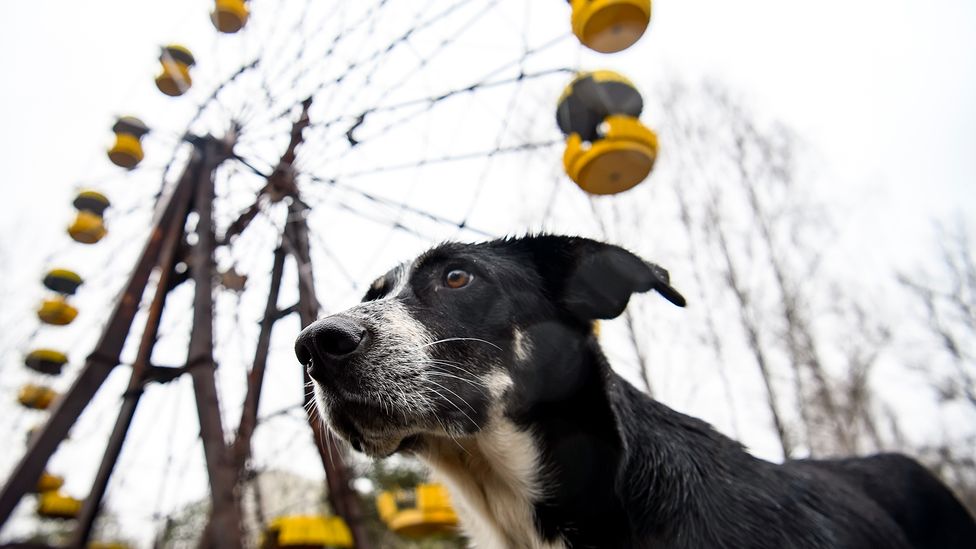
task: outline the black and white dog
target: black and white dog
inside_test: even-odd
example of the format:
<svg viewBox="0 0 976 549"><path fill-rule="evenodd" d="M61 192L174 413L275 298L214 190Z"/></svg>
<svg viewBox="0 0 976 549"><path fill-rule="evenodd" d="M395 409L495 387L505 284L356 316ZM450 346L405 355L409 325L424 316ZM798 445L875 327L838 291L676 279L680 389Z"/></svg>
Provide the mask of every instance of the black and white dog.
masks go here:
<svg viewBox="0 0 976 549"><path fill-rule="evenodd" d="M449 485L464 527L477 547L546 548L885 548L976 549L976 523L949 490L912 459L894 454L826 461L800 460L779 465L759 460L700 420L680 414L647 397L612 371L592 331L593 321L618 317L634 292L656 291L682 307L685 299L670 286L667 272L621 248L582 238L542 235L472 244L448 243L435 248L375 281L360 305L312 324L299 335L295 351L313 378L318 407L330 427L360 451L377 458L400 452L418 455Z"/></svg>

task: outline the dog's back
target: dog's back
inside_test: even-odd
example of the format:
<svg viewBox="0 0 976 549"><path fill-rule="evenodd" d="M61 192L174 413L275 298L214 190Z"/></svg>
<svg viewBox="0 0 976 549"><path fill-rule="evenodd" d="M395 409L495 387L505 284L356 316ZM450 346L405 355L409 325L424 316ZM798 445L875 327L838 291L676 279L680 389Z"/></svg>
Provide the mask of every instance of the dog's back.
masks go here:
<svg viewBox="0 0 976 549"><path fill-rule="evenodd" d="M890 453L861 458L829 460L798 460L783 464L786 469L815 469L836 477L839 481L857 488L873 500L900 526L911 546L917 549L973 549L976 538L976 524L962 504L935 476L913 459L903 455Z"/></svg>
<svg viewBox="0 0 976 549"><path fill-rule="evenodd" d="M619 488L637 533L634 545L640 547L678 549L705 547L818 549L822 548L893 549L976 549L976 522L948 488L915 460L900 454L881 454L868 457L831 460L793 460L780 465L753 458L738 445L699 420L670 410L619 379L609 394L618 417L632 418L621 427L626 447L630 448L619 477ZM661 478L647 482L640 479L656 476ZM663 491L662 482L671 485Z"/></svg>

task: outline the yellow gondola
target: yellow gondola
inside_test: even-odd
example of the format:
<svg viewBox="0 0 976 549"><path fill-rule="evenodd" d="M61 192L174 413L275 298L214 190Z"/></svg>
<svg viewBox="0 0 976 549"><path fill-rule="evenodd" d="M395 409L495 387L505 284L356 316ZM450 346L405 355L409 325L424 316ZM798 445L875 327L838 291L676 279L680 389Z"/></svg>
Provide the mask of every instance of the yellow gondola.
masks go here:
<svg viewBox="0 0 976 549"><path fill-rule="evenodd" d="M149 128L139 119L131 116L126 116L118 119L111 130L115 133L115 141L108 153L110 160L116 165L128 169L132 169L145 157L141 143L142 137L149 132Z"/></svg>
<svg viewBox="0 0 976 549"><path fill-rule="evenodd" d="M40 373L51 375L59 375L64 366L68 361L67 356L61 352L49 349L37 349L29 353L25 358L25 365L29 368Z"/></svg>
<svg viewBox="0 0 976 549"><path fill-rule="evenodd" d="M244 0L216 0L214 10L211 14L211 19L214 25L220 32L227 33L237 33L246 23L249 16L249 10Z"/></svg>
<svg viewBox="0 0 976 549"><path fill-rule="evenodd" d="M73 295L77 290L79 286L83 283L83 279L75 272L65 269L53 269L46 274L42 281L44 286L52 291L65 295Z"/></svg>
<svg viewBox="0 0 976 549"><path fill-rule="evenodd" d="M159 59L162 67L162 73L157 76L155 81L159 90L169 96L181 96L192 86L192 80L189 69L195 64L195 60L191 52L185 47L178 45L169 45L163 48Z"/></svg>
<svg viewBox="0 0 976 549"><path fill-rule="evenodd" d="M656 160L658 151L658 140L656 134L633 117L614 115L606 119L599 139L586 147L578 134L573 134L569 137L563 158L565 170L569 177L588 193L600 195L616 194L630 189L644 180L650 173Z"/></svg>
<svg viewBox="0 0 976 549"><path fill-rule="evenodd" d="M55 391L47 387L29 384L22 387L18 394L18 402L23 406L29 409L40 410L46 410L58 395Z"/></svg>
<svg viewBox="0 0 976 549"><path fill-rule="evenodd" d="M64 483L64 478L44 471L35 486L35 493L41 493L54 492L60 489Z"/></svg>
<svg viewBox="0 0 976 549"><path fill-rule="evenodd" d="M39 318L42 322L53 325L61 326L69 324L76 318L78 311L76 308L66 302L63 297L59 296L43 300L37 312Z"/></svg>
<svg viewBox="0 0 976 549"><path fill-rule="evenodd" d="M72 239L80 243L89 244L94 244L101 240L107 233L103 218L90 212L83 211L79 211L74 220L67 230Z"/></svg>
<svg viewBox="0 0 976 549"><path fill-rule="evenodd" d="M643 108L643 99L632 83L620 74L610 71L597 71L579 74L566 88L559 100L557 108L557 123L567 138L563 160L566 174L586 192L602 195L619 193L630 189L645 179L652 169L658 154L658 142L656 134L640 122L638 118Z"/></svg>
<svg viewBox="0 0 976 549"><path fill-rule="evenodd" d="M344 548L353 547L353 541L351 532L341 517L332 516L320 516L295 515L280 517L272 521L264 533L261 548L266 549L291 548L295 549L332 547L337 548Z"/></svg>
<svg viewBox="0 0 976 549"><path fill-rule="evenodd" d="M82 501L65 495L58 492L47 492L39 495L38 500L37 513L42 517L56 519L71 519L75 518L80 514Z"/></svg>
<svg viewBox="0 0 976 549"><path fill-rule="evenodd" d="M437 484L420 484L413 490L386 491L377 496L377 506L381 519L392 530L403 537L419 538L437 534L448 534L457 532L458 518L450 503L448 492L444 486Z"/></svg>
<svg viewBox="0 0 976 549"><path fill-rule="evenodd" d="M103 216L106 209L111 205L107 197L97 191L91 190L84 190L77 195L73 202L74 207L80 211L87 211L99 216Z"/></svg>
<svg viewBox="0 0 976 549"><path fill-rule="evenodd" d="M572 8L571 23L573 32L585 46L602 53L612 53L621 51L633 45L645 32L650 22L652 4L651 0L569 0Z"/></svg>

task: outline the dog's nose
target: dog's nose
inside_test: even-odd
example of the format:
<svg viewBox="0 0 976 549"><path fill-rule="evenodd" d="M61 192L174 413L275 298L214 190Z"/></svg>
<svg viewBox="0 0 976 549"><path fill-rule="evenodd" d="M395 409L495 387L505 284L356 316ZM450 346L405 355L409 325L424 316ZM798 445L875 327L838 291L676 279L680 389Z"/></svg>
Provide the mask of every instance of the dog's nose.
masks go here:
<svg viewBox="0 0 976 549"><path fill-rule="evenodd" d="M364 341L367 337L367 331L363 326L354 320L340 316L331 316L312 323L299 334L295 344L296 355L301 363L309 367L309 372L313 377L336 365L362 351L365 346Z"/></svg>

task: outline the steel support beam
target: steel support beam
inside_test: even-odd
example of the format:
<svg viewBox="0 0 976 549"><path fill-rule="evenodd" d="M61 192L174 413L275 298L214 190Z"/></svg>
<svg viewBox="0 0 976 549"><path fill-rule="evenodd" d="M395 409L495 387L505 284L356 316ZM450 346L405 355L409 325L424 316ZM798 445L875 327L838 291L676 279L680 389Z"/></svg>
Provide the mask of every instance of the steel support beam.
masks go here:
<svg viewBox="0 0 976 549"><path fill-rule="evenodd" d="M123 396L121 407L90 492L84 503L72 536L71 547L87 547L107 487L122 449L127 433L132 422L145 384L159 330L160 322L167 297L171 289L170 285L189 210L188 194L181 202L172 223L167 227L159 260L159 272L154 296L149 308L147 318L126 391ZM199 166L189 164L181 177L180 186L191 185Z"/></svg>
<svg viewBox="0 0 976 549"><path fill-rule="evenodd" d="M157 263L167 229L179 219L192 192L192 180L181 180L170 195L162 200L158 216L147 241L125 286L118 298L98 342L71 386L55 404L46 423L32 439L26 452L11 472L0 494L0 529L6 523L17 504L35 485L50 458L114 367L119 364L121 350L128 335L151 272Z"/></svg>
<svg viewBox="0 0 976 549"><path fill-rule="evenodd" d="M216 365L213 354L213 298L215 271L214 251L216 244L213 216L214 185L213 172L220 163L227 158L227 144L212 138L206 138L193 154L203 156L196 179L194 210L198 216L196 230L197 240L191 252L191 267L194 284L193 319L186 367L192 379L208 475L210 479L213 528L209 529L212 539L204 541L219 549L242 547L242 532L240 502L236 490L237 479L230 451L225 441L215 380Z"/></svg>
<svg viewBox="0 0 976 549"><path fill-rule="evenodd" d="M257 416L274 323L281 318L277 306L286 255L285 250L280 246L275 250L268 297L265 312L261 324L253 363L247 379L247 387L236 437L231 447L231 455L237 481L242 484L239 494L243 494L243 484L247 479L245 475L245 467L252 451L251 440L257 424ZM214 527L212 512L202 535L203 541L207 542L211 538ZM256 499L260 503L259 483L255 482L253 486ZM264 514L260 508L257 514L259 524L264 525ZM212 547L210 543L202 543L200 547Z"/></svg>
<svg viewBox="0 0 976 549"><path fill-rule="evenodd" d="M248 375L247 388L236 438L233 445L234 464L237 471L238 478L242 478L245 465L251 454L251 438L256 427L258 410L274 323L280 318L277 307L277 303L283 274L286 254L284 248L280 247L275 250L269 292L264 315L262 319L252 367Z"/></svg>

